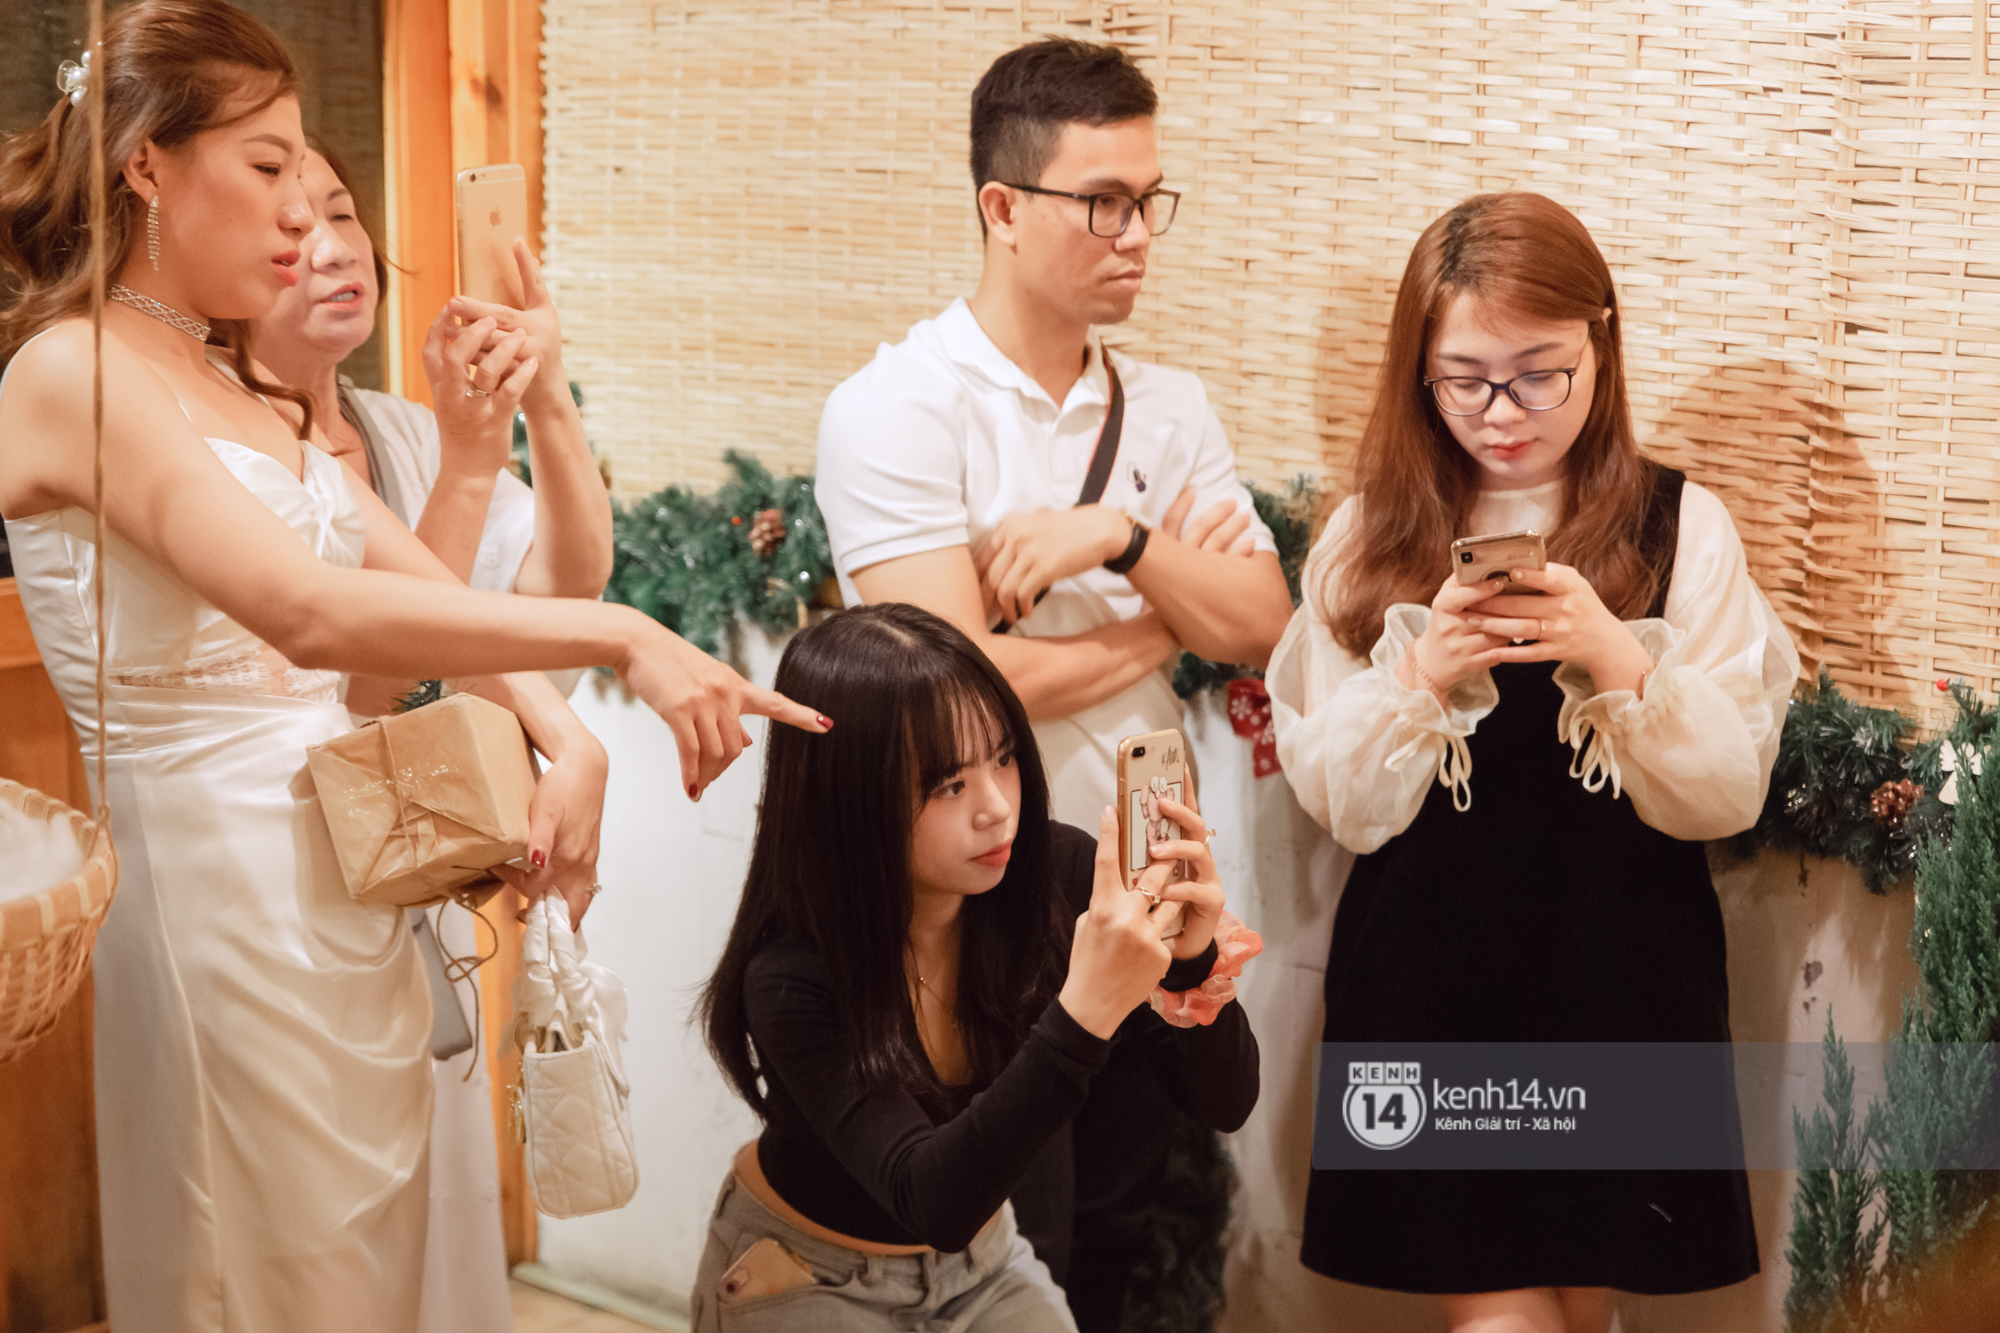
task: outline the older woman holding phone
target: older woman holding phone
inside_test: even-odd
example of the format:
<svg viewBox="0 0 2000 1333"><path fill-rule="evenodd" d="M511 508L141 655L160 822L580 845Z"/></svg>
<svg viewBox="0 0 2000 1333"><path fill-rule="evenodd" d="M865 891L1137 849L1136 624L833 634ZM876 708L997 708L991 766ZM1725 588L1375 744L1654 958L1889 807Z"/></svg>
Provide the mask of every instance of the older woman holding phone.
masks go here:
<svg viewBox="0 0 2000 1333"><path fill-rule="evenodd" d="M562 370L557 314L525 240L514 241L525 309L488 306L459 297L437 314L422 352L435 410L395 395L358 388L339 367L372 333L389 270L343 161L322 143L306 154L301 178L312 209L312 229L300 244L300 282L283 293L269 314L248 323L249 355L279 381L310 396L329 451L369 485L452 571L475 589L549 596L597 597L611 568L611 509ZM423 1281L421 1333L490 1333L512 1327L489 1082L479 1049L436 1060L430 1163L430 1220ZM446 908L431 913L442 951L458 958L478 951L470 914ZM347 700L356 713L381 712L406 683L356 677ZM527 417L534 491L506 470L516 410ZM480 1003L474 978L448 983L434 973L433 986L453 985L468 1017ZM555 673L566 693L578 673Z"/></svg>
<svg viewBox="0 0 2000 1333"><path fill-rule="evenodd" d="M251 322L251 354L281 381L310 395L334 455L358 472L448 566L475 588L549 596L597 596L611 569L610 507L564 375L558 314L524 239L514 242L526 307L517 310L458 296L437 314L422 352L435 410L393 395L356 388L338 368L372 333L388 269L339 158L322 145L306 155L303 182L314 210L314 229L302 246L302 282L286 292L270 314ZM534 491L505 472L516 406L526 415Z"/></svg>

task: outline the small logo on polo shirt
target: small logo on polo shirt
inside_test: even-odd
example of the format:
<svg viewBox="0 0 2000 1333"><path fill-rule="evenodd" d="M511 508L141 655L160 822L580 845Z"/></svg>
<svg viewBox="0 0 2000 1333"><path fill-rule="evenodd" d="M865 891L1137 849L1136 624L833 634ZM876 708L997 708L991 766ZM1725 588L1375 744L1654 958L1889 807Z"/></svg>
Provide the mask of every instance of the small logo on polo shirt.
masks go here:
<svg viewBox="0 0 2000 1333"><path fill-rule="evenodd" d="M1134 464L1130 469L1130 477L1135 491L1142 493L1147 489L1147 479L1145 473Z"/></svg>

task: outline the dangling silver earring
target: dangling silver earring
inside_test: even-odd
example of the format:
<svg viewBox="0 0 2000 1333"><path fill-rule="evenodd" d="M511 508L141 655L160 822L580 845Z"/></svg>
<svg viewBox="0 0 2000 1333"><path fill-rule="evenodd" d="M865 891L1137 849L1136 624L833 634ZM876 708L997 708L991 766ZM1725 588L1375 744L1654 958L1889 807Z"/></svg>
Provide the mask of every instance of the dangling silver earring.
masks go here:
<svg viewBox="0 0 2000 1333"><path fill-rule="evenodd" d="M147 211L147 238L149 258L153 269L157 272L160 268L159 259L160 240L159 217L159 197L157 192L152 198Z"/></svg>

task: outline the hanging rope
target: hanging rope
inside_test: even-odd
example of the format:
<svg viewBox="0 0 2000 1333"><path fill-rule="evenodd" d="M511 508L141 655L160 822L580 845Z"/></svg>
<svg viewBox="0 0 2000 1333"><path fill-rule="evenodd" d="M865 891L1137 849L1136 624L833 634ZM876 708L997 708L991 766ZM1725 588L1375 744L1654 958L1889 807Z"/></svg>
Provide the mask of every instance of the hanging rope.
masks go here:
<svg viewBox="0 0 2000 1333"><path fill-rule="evenodd" d="M107 771L108 742L106 716L107 673L105 604L106 600L107 529L104 511L102 319L108 290L104 241L107 210L107 181L104 127L106 87L109 79L103 52L103 0L89 0L89 60L97 75L89 79L86 97L90 135L91 180L90 184L91 312L93 339L93 537L95 548L93 583L97 647L95 688L97 720L95 839L109 838Z"/></svg>

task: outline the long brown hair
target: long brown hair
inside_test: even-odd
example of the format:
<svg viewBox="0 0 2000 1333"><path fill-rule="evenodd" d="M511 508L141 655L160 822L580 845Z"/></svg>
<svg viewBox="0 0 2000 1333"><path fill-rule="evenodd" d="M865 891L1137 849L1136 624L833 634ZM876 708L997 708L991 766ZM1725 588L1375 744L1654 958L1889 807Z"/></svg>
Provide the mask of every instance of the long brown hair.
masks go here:
<svg viewBox="0 0 2000 1333"><path fill-rule="evenodd" d="M122 175L122 166L147 140L171 152L206 130L256 114L300 87L296 67L281 42L257 20L220 0L140 0L106 20L101 51L88 72L90 81L104 80L104 135L108 191L105 246L108 271L118 273L137 244L144 204ZM39 124L0 142L0 260L15 291L0 312L0 367L31 337L55 322L89 310L91 276L89 235L90 141L86 112L64 96ZM311 431L311 402L306 396L256 377L232 328L219 324L210 339L232 352L240 374L251 389L292 402L306 415L301 435Z"/></svg>
<svg viewBox="0 0 2000 1333"><path fill-rule="evenodd" d="M1381 633L1387 608L1398 601L1429 605L1449 571L1448 548L1467 522L1480 490L1477 462L1456 442L1423 381L1430 340L1447 305L1468 294L1495 310L1538 322L1586 321L1597 364L1593 400L1581 432L1565 458L1562 514L1549 541L1549 559L1576 567L1611 611L1622 618L1642 616L1657 591L1658 574L1638 548L1650 494L1650 474L1636 447L1625 387L1616 296L1608 267L1586 228L1570 211L1540 194L1512 192L1472 196L1432 223L1418 239L1406 267L1394 306L1375 404L1361 441L1357 469L1360 518L1336 559L1322 563L1311 593L1336 642L1363 659Z"/></svg>

